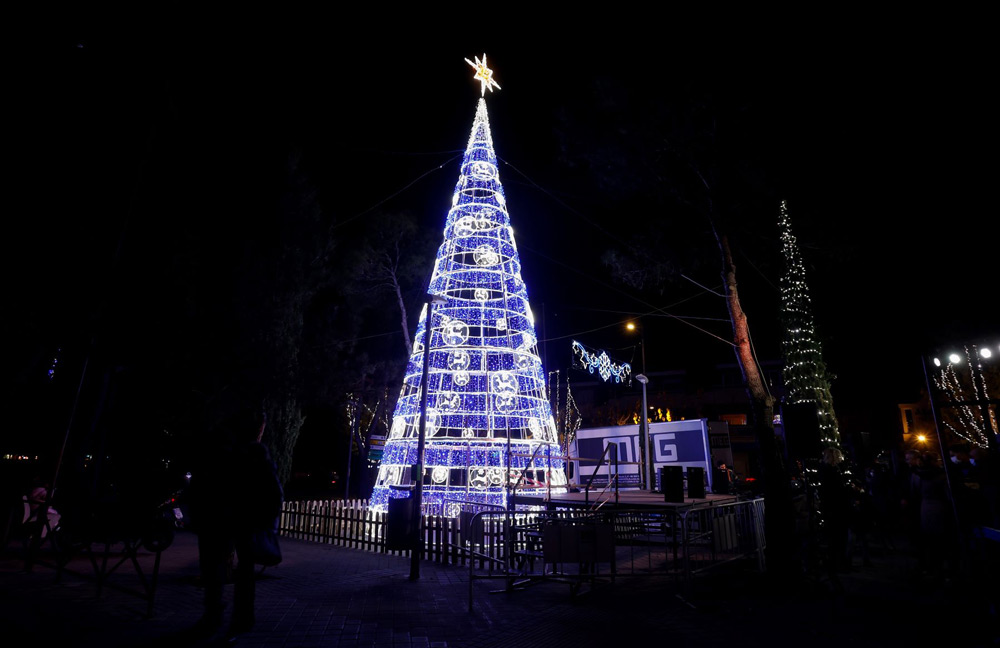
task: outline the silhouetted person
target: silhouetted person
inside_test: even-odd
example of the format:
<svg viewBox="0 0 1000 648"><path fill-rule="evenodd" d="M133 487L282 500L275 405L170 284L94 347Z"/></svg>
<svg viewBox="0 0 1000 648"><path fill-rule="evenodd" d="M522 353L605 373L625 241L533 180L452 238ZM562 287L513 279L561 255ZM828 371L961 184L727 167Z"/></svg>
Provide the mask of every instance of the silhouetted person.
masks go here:
<svg viewBox="0 0 1000 648"><path fill-rule="evenodd" d="M913 491L919 502L921 546L920 565L928 574L936 578L944 578L943 566L946 561L949 567L954 567L956 534L957 530L945 470L941 464L940 455L935 452L927 452L924 456L921 465L913 474L914 486Z"/></svg>
<svg viewBox="0 0 1000 648"><path fill-rule="evenodd" d="M717 494L731 494L733 491L733 486L734 476L732 471L723 460L719 460L715 469L715 473L713 477L713 492Z"/></svg>
<svg viewBox="0 0 1000 648"><path fill-rule="evenodd" d="M244 411L220 426L202 457L201 465L193 471L188 493L192 522L198 537L200 570L205 599L203 616L194 629L195 634L205 636L213 634L223 622L223 589L234 550L238 562L231 575L234 585L233 610L228 634L233 635L250 630L255 623L254 608L255 587L252 536L255 531L274 527L279 514L283 495L274 464L265 447L258 442L263 432L263 419Z"/></svg>
<svg viewBox="0 0 1000 648"><path fill-rule="evenodd" d="M905 463L899 470L897 482L897 488L899 492L900 520L909 547L914 556L920 556L920 511L918 482L915 478L915 473L920 467L922 460L922 453L915 449L910 449L905 452L904 459Z"/></svg>
<svg viewBox="0 0 1000 648"><path fill-rule="evenodd" d="M49 484L36 477L32 482L29 491L25 497L27 508L23 519L24 523L37 526L40 538L45 538L49 531L54 531L59 525L61 516L51 505L49 501ZM45 518L41 519L41 512L45 507Z"/></svg>
<svg viewBox="0 0 1000 648"><path fill-rule="evenodd" d="M851 488L842 470L843 455L838 448L829 447L824 450L818 471L820 508L822 512L828 551L827 556L827 569L832 579L836 580L836 573L847 568L847 547L851 510Z"/></svg>
<svg viewBox="0 0 1000 648"><path fill-rule="evenodd" d="M975 484L978 491L978 504L976 508L978 515L975 521L979 525L994 528L1000 528L1000 506L998 506L998 480L997 467L995 460L988 449L976 446L970 450L970 463L972 467L970 473L970 479Z"/></svg>

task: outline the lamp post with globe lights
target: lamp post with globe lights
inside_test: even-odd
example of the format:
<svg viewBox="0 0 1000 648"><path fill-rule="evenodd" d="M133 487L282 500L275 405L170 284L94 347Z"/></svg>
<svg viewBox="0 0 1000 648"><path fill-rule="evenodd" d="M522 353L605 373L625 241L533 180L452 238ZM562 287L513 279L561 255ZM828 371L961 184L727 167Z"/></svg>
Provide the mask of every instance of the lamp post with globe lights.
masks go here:
<svg viewBox="0 0 1000 648"><path fill-rule="evenodd" d="M939 446L943 460L947 460L944 453L948 448L941 430L942 424L955 435L979 447L985 447L992 460L988 462L990 477L994 482L1000 475L1000 467L997 463L998 451L997 424L990 406L999 402L989 396L982 360L990 361L995 354L989 345L964 344L964 354L950 350L947 354L930 356L934 369L929 371L926 353L922 358L927 390ZM947 492L959 536L960 558L965 565L967 545L963 537L967 532L956 504L952 470L944 470ZM972 388L971 398L966 391L957 368L967 364ZM956 415L951 421L945 420L941 409L951 409ZM980 422L975 417L976 405L980 414Z"/></svg>
<svg viewBox="0 0 1000 648"><path fill-rule="evenodd" d="M996 398L990 398L983 362L993 362L995 354L990 345L966 344L963 353L952 351L946 354L930 356L935 368L932 381L928 369L926 355L923 360L928 393L942 451L945 447L938 422L940 408L951 408L957 412L959 422L954 425L948 422L943 422L952 432L976 445L987 447L991 455L996 456L998 451L997 427L995 413L989 406L998 404ZM968 366L971 394L967 393L960 379L959 370L964 365ZM976 420L975 412L978 408L980 421ZM940 400L934 397L940 395Z"/></svg>

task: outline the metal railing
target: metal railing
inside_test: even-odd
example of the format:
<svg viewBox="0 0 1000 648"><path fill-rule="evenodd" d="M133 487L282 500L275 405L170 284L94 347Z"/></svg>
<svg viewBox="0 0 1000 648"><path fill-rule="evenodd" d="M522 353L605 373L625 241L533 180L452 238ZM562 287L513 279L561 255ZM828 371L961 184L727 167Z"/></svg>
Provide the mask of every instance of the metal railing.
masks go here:
<svg viewBox="0 0 1000 648"><path fill-rule="evenodd" d="M484 579L503 579L506 592L535 582L556 580L570 583L572 591L605 578L668 576L687 592L696 576L725 563L746 559L754 561L758 569L764 569L764 507L762 498L716 504L709 502L678 506L632 509L606 507L599 510L564 509L532 510L510 510L501 506L461 500L447 500L461 508L458 517L427 515L420 517L425 560L469 567L469 604L471 609L475 582ZM284 503L280 531L285 536L365 550L411 556L409 549L390 551L385 546L387 514L370 510L366 500Z"/></svg>
<svg viewBox="0 0 1000 648"><path fill-rule="evenodd" d="M604 465L610 451L613 450L611 459L607 459L608 471L608 482L597 496L598 501L614 483L615 504L619 503L619 474L618 445L609 443L594 467L594 471L588 480L585 489L585 503L589 508L590 502L590 490L600 468ZM612 464L614 467L614 474L612 477L611 470Z"/></svg>

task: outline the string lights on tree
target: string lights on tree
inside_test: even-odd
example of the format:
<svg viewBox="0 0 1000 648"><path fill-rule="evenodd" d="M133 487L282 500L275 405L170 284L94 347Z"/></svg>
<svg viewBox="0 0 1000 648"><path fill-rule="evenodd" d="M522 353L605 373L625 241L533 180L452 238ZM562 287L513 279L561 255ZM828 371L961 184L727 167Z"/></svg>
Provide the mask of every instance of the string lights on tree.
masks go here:
<svg viewBox="0 0 1000 648"><path fill-rule="evenodd" d="M554 411L560 447L564 456L569 456L569 450L582 424L582 416L573 396L568 375L566 376L565 397L565 406L561 406L561 372L557 370L549 373L548 391L555 397L555 404Z"/></svg>
<svg viewBox="0 0 1000 648"><path fill-rule="evenodd" d="M394 486L407 486L421 479L423 512L457 516L462 501L506 506L511 489L516 486L519 494L558 493L566 490L565 466L546 388L546 377L537 351L535 326L498 170L485 100L480 98L427 293L443 298L444 303L431 309L432 321L428 323L426 306L419 318L413 351L409 360L371 500L374 510L386 510L389 498L398 495ZM417 458L423 354L428 352L426 443L423 461ZM484 57L472 63L483 92L498 88ZM431 326L430 349L424 348L426 326ZM423 465L423 475L411 475L411 465Z"/></svg>
<svg viewBox="0 0 1000 648"><path fill-rule="evenodd" d="M792 230L786 202L782 201L780 208L779 230L786 267L780 283L781 311L783 326L782 350L784 358L784 369L783 374L786 390L786 401L791 404L811 403L816 406L819 427L820 441L823 446L840 446L840 437L831 392L832 376L825 365L820 342L816 334L809 293L805 278L805 269L797 242Z"/></svg>
<svg viewBox="0 0 1000 648"><path fill-rule="evenodd" d="M935 385L943 396L943 406L947 407L952 416L942 417L942 423L954 435L982 448L987 448L989 444L989 433L998 430L995 409L976 407L970 405L981 400L988 403L990 399L985 372L980 358L991 358L992 353L989 347L964 346L965 353L964 364L957 352L949 355L945 364L935 357L934 363L938 370L933 376ZM969 368L968 381L961 377L956 367L963 365ZM985 420L983 408L988 412L989 420Z"/></svg>

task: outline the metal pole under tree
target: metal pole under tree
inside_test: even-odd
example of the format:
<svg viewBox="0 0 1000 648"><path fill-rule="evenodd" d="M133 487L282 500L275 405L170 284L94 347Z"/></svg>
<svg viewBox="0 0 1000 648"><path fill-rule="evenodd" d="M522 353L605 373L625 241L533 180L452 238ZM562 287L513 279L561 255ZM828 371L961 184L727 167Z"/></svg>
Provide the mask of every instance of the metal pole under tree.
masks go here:
<svg viewBox="0 0 1000 648"><path fill-rule="evenodd" d="M411 509L413 529L413 539L411 553L411 559L410 580L417 580L420 576L420 563L423 553L423 540L421 532L422 514L422 487L424 467L424 454L426 434L426 415L428 403L429 381L429 359L432 335L433 311L435 305L445 304L445 300L440 296L428 294L426 307L425 330L421 381L420 414L418 429L417 463L413 468L413 479L415 483L412 495L413 500Z"/></svg>
<svg viewBox="0 0 1000 648"><path fill-rule="evenodd" d="M347 460L346 469L344 501L349 500L349 495L354 441L357 434L358 422L360 406L360 400L353 398L347 402L351 409L351 423L349 433ZM361 450L360 443L359 450Z"/></svg>

